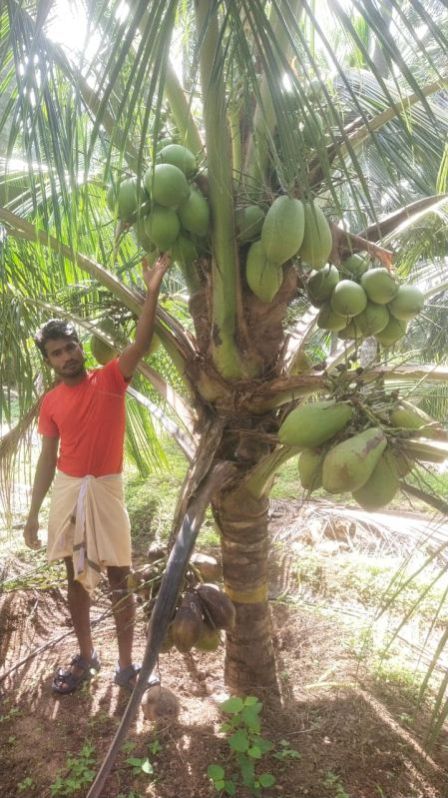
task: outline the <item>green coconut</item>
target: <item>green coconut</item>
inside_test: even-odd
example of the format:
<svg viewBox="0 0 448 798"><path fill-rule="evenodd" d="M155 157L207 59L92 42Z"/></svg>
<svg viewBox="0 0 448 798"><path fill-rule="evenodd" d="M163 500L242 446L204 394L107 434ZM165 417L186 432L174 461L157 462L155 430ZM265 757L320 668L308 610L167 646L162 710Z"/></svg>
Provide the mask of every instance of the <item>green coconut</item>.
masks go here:
<svg viewBox="0 0 448 798"><path fill-rule="evenodd" d="M347 325L347 318L339 315L333 311L329 302L326 302L320 309L317 319L317 326L321 329L334 332L341 332Z"/></svg>
<svg viewBox="0 0 448 798"><path fill-rule="evenodd" d="M360 341L364 337L362 332L356 323L356 319L352 319L347 323L346 327L338 331L338 337L342 340L353 340Z"/></svg>
<svg viewBox="0 0 448 798"><path fill-rule="evenodd" d="M406 334L407 325L406 322L399 320L392 316L390 316L389 322L383 330L375 335L376 340L385 347L391 346L394 344Z"/></svg>
<svg viewBox="0 0 448 798"><path fill-rule="evenodd" d="M107 204L112 213L116 213L119 219L125 222L130 222L137 212L140 205L141 190L139 190L137 178L133 177L124 179L118 186L110 186L107 193Z"/></svg>
<svg viewBox="0 0 448 798"><path fill-rule="evenodd" d="M114 185L110 185L107 190L106 197L106 202L109 209L111 213L115 213L116 209L117 198L118 190L118 186Z"/></svg>
<svg viewBox="0 0 448 798"><path fill-rule="evenodd" d="M298 461L298 468L300 481L303 488L308 491L311 492L321 487L322 483L322 471L323 455L321 452L310 449L305 449L300 455Z"/></svg>
<svg viewBox="0 0 448 798"><path fill-rule="evenodd" d="M246 243L254 240L258 238L261 232L266 213L257 205L250 205L237 210L235 216L237 235L237 240L241 243Z"/></svg>
<svg viewBox="0 0 448 798"><path fill-rule="evenodd" d="M179 207L178 212L182 227L189 232L202 237L206 236L208 231L210 219L210 211L208 203L206 199L200 191L196 188L192 188L186 201Z"/></svg>
<svg viewBox="0 0 448 798"><path fill-rule="evenodd" d="M184 235L180 234L179 235L172 247L171 250L172 257L174 262L178 263L182 266L190 264L199 258L199 252L197 246L191 239Z"/></svg>
<svg viewBox="0 0 448 798"><path fill-rule="evenodd" d="M247 255L246 266L246 277L248 285L257 298L266 303L270 303L281 287L284 278L282 267L275 266L267 260L261 241L256 241L251 245Z"/></svg>
<svg viewBox="0 0 448 798"><path fill-rule="evenodd" d="M339 493L358 490L367 482L385 449L387 444L386 436L380 428L374 427L357 434L334 446L326 455L323 462L322 480L323 486L329 493Z"/></svg>
<svg viewBox="0 0 448 798"><path fill-rule="evenodd" d="M157 155L157 161L160 163L167 163L175 166L181 170L186 175L187 179L191 179L197 171L196 159L193 153L187 148L181 145L171 143L161 148Z"/></svg>
<svg viewBox="0 0 448 798"><path fill-rule="evenodd" d="M404 285L399 287L394 299L388 304L388 308L391 314L396 318L403 321L409 321L419 314L424 307L425 299L424 294L416 286L408 285Z"/></svg>
<svg viewBox="0 0 448 798"><path fill-rule="evenodd" d="M390 421L393 426L414 430L420 430L421 434L430 437L439 437L441 433L441 427L434 419L418 407L403 399L400 399L397 405L390 413Z"/></svg>
<svg viewBox="0 0 448 798"><path fill-rule="evenodd" d="M141 247L148 253L155 249L155 244L149 236L148 234L146 221L147 217L140 216L137 220L135 224L133 229L135 237L139 246Z"/></svg>
<svg viewBox="0 0 448 798"><path fill-rule="evenodd" d="M176 166L168 163L163 163L155 166L154 170L150 169L146 173L144 179L144 184L147 191L156 204L169 208L176 208L184 203L187 199L190 193L190 187L183 171Z"/></svg>
<svg viewBox="0 0 448 798"><path fill-rule="evenodd" d="M165 147L170 145L174 143L172 137L168 135L164 135L156 141L154 145L155 150L157 154ZM157 160L157 155L156 157Z"/></svg>
<svg viewBox="0 0 448 798"><path fill-rule="evenodd" d="M362 276L369 268L369 260L357 254L354 254L342 262L340 267L342 272L346 274L352 279L359 280Z"/></svg>
<svg viewBox="0 0 448 798"><path fill-rule="evenodd" d="M281 196L276 198L268 210L263 223L261 234L261 241L267 260L278 267L298 253L303 240L304 230L304 208L300 200L285 196Z"/></svg>
<svg viewBox="0 0 448 798"><path fill-rule="evenodd" d="M323 268L312 273L307 282L307 291L311 302L317 307L331 297L333 290L339 281L339 274L338 269L334 266L329 264Z"/></svg>
<svg viewBox="0 0 448 798"><path fill-rule="evenodd" d="M399 476L393 455L386 449L373 470L371 475L365 484L357 490L353 491L352 496L360 506L369 511L375 511L380 509L390 503L399 489Z"/></svg>
<svg viewBox="0 0 448 798"><path fill-rule="evenodd" d="M379 304L387 304L394 298L398 291L398 285L393 276L386 268L373 268L361 276L361 285L365 291L369 299L373 302Z"/></svg>
<svg viewBox="0 0 448 798"><path fill-rule="evenodd" d="M148 236L162 252L169 250L176 240L179 234L180 228L180 222L177 214L173 209L160 206L154 206L151 212L145 221L145 228Z"/></svg>
<svg viewBox="0 0 448 798"><path fill-rule="evenodd" d="M321 269L327 262L333 246L331 229L327 220L322 210L315 200L311 203L304 203L305 228L302 243L299 252L301 259L310 265L313 269Z"/></svg>
<svg viewBox="0 0 448 798"><path fill-rule="evenodd" d="M112 347L95 334L90 338L90 346L92 354L96 361L101 365L105 365L117 356L117 350Z"/></svg>
<svg viewBox="0 0 448 798"><path fill-rule="evenodd" d="M331 298L331 306L334 312L340 315L350 317L359 315L367 306L367 297L365 292L361 286L352 280L345 279L338 282L333 291Z"/></svg>
<svg viewBox="0 0 448 798"><path fill-rule="evenodd" d="M364 311L355 317L355 322L357 327L361 332L364 337L372 336L382 331L389 322L390 316L386 306L373 303L369 301Z"/></svg>
<svg viewBox="0 0 448 798"><path fill-rule="evenodd" d="M407 476L411 472L415 465L415 460L411 457L406 452L401 449L396 448L394 449L389 449L390 455L394 458L395 466L397 473L400 478Z"/></svg>
<svg viewBox="0 0 448 798"><path fill-rule="evenodd" d="M97 362L101 365L105 365L116 357L119 350L109 344L98 335L95 333L91 336L90 343L91 353ZM112 337L116 331L116 327L113 319L107 318L99 323L99 330L106 335Z"/></svg>
<svg viewBox="0 0 448 798"><path fill-rule="evenodd" d="M324 400L315 402L302 404L288 414L279 429L279 439L282 444L308 448L315 448L329 440L346 426L353 417L353 408L350 404L343 402L335 402L331 400Z"/></svg>

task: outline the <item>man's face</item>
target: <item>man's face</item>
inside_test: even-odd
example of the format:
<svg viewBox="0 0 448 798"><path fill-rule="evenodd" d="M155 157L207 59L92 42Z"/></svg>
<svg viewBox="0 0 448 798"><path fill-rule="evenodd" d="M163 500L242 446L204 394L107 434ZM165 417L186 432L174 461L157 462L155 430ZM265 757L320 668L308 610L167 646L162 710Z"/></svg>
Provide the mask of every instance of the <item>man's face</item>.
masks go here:
<svg viewBox="0 0 448 798"><path fill-rule="evenodd" d="M85 371L84 366L85 357L80 343L72 338L61 337L61 338L48 340L45 345L46 355L45 359L47 364L51 366L56 374L63 379L68 379L79 376Z"/></svg>

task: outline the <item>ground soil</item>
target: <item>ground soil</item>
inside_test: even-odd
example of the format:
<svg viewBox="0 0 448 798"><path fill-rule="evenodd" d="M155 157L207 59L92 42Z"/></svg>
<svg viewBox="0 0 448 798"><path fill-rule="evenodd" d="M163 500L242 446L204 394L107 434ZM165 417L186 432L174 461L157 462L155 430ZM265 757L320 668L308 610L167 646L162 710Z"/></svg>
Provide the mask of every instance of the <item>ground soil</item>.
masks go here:
<svg viewBox="0 0 448 798"><path fill-rule="evenodd" d="M448 736L443 733L429 755L423 745L428 722L423 708L413 721L414 706L394 687L371 678L367 667L358 663L348 643L350 630L311 607L277 600L271 603L281 703L265 698L262 720L264 736L275 744L277 751L287 746L300 754L279 759L268 753L259 769L275 774L277 785L261 793L268 798L275 796L318 798L447 798ZM66 783L58 792L51 788L58 775L67 776L67 755L78 758L85 741L92 744L97 765L102 761L117 728L128 697L113 682L116 654L111 618L102 619L95 628L95 639L103 667L97 677L75 694L58 698L51 693L51 676L57 665L68 663L75 650L65 598L59 588L8 591L0 597L0 677L15 667L0 683L0 793L3 798L47 798L65 795L86 796L87 788L72 793ZM207 767L214 762L230 768L227 743L220 729L219 703L228 695L223 680L223 646L216 652L183 655L173 650L160 656L159 668L163 686L173 692L179 701L179 718L164 718L157 724L146 719L141 708L127 741L134 744L131 755L138 758L149 757L154 768L154 775L134 774L128 762L129 750L120 753L103 793L104 798L144 798L208 798L216 794L207 776ZM17 667L21 660L66 631L69 635ZM141 656L145 645L143 618L139 620L135 654ZM99 592L94 612L97 617L108 607L107 594ZM277 527L285 523L282 510L275 515ZM238 787L237 798L246 798L249 793ZM273 586L272 597L282 593Z"/></svg>

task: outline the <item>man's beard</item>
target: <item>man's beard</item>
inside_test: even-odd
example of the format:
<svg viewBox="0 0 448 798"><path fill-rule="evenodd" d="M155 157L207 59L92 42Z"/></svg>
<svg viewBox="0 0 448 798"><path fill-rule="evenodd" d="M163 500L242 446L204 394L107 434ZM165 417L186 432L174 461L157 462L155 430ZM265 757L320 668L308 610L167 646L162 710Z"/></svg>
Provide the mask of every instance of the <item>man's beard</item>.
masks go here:
<svg viewBox="0 0 448 798"><path fill-rule="evenodd" d="M85 372L84 360L80 361L73 360L68 362L65 366L57 371L58 376L62 377L66 376L75 377Z"/></svg>

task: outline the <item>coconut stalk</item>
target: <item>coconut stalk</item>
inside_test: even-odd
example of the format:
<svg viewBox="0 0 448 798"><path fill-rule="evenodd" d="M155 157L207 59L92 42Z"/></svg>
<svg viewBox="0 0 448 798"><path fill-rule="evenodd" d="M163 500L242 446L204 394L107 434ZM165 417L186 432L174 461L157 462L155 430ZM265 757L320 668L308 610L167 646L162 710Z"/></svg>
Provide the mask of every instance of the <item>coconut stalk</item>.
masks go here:
<svg viewBox="0 0 448 798"><path fill-rule="evenodd" d="M245 488L254 499L260 499L269 495L275 475L279 468L292 457L296 457L301 450L301 448L282 445L261 459L243 481Z"/></svg>
<svg viewBox="0 0 448 798"><path fill-rule="evenodd" d="M182 143L188 148L197 156L201 154L203 150L203 144L197 127L192 116L190 104L188 103L183 89L179 82L177 75L170 61L168 59L164 86L165 96L170 108L174 121L179 132Z"/></svg>
<svg viewBox="0 0 448 798"><path fill-rule="evenodd" d="M231 138L232 152L232 158L233 168L236 174L241 173L242 167L242 145L240 125L240 118L241 112L240 103L236 101L231 102L228 112L228 118Z"/></svg>
<svg viewBox="0 0 448 798"><path fill-rule="evenodd" d="M208 165L208 190L212 219L212 328L211 351L214 363L219 373L227 379L236 379L246 376L247 367L242 361L236 342L248 340L244 330L238 256L234 218L233 184L232 179L232 148L226 113L226 102L224 82L221 67L222 59L218 21L217 3L206 0L198 0L196 4L196 19L198 34L200 71L203 99L204 122Z"/></svg>

